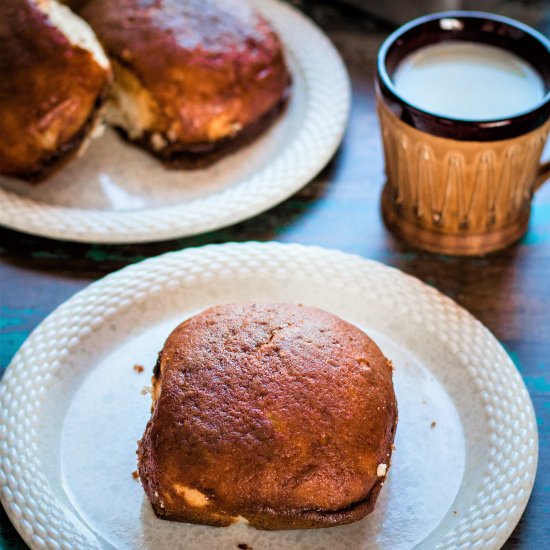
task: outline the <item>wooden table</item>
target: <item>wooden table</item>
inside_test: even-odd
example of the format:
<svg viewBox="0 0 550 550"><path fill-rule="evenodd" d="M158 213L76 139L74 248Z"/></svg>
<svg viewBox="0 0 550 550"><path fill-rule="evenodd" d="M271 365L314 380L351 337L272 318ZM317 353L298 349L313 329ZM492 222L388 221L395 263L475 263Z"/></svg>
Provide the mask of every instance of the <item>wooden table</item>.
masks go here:
<svg viewBox="0 0 550 550"><path fill-rule="evenodd" d="M0 281L1 345L0 368L5 368L28 334L58 305L91 282L121 267L164 252L211 243L252 240L294 242L337 248L392 265L432 285L458 302L484 323L505 346L522 374L534 403L538 420L540 443L539 469L534 490L524 515L505 548L550 548L550 184L539 192L534 202L531 226L525 238L514 247L485 257L455 258L418 252L396 241L385 229L379 213L379 198L384 179L382 152L374 106L373 78L376 52L381 41L392 29L349 8L338 13L331 2L310 3L308 12L331 36L348 66L353 84L353 104L349 126L340 150L322 173L298 194L264 214L232 227L197 237L160 243L116 246L90 245L51 241L0 228ZM26 548L0 507L0 548Z"/></svg>

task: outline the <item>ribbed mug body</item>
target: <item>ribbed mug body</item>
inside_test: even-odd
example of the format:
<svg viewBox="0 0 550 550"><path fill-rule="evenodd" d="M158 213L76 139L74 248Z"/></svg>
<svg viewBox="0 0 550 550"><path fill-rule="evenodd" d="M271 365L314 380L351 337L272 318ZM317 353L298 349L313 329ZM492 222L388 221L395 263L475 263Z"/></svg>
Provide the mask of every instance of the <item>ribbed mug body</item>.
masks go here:
<svg viewBox="0 0 550 550"><path fill-rule="evenodd" d="M403 122L385 105L382 99L378 99L377 109L381 125L387 177L382 200L382 210L387 225L407 241L431 251L452 254L481 254L504 247L518 240L527 229L532 199L535 188L540 159L550 127L550 121L529 133L510 139L495 141L462 141L430 135Z"/></svg>

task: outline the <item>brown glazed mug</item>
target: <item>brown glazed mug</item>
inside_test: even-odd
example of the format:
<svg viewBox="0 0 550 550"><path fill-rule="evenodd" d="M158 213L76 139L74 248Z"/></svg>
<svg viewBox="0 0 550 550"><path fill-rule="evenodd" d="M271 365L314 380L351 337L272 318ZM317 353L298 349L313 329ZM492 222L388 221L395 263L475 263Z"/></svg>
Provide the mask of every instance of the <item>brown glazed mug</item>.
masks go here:
<svg viewBox="0 0 550 550"><path fill-rule="evenodd" d="M417 19L401 27L386 39L379 51L377 65L377 108L382 131L387 180L382 195L382 212L386 224L392 232L413 245L430 251L458 255L484 254L504 247L518 240L527 230L533 193L550 175L550 164L538 165L550 127L550 43L544 36L527 26L508 18L486 13L457 11L434 14ZM530 110L505 119L474 121L442 117L412 106L396 90L391 78L401 60L416 49L447 40L483 43L507 49L530 63L539 73L544 83L546 94L540 103Z"/></svg>

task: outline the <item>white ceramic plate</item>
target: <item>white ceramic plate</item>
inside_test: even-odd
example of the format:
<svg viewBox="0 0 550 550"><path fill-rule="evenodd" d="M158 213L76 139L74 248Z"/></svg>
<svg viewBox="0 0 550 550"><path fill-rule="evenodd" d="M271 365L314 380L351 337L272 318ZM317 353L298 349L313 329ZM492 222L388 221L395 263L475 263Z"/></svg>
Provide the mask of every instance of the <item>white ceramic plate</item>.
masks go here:
<svg viewBox="0 0 550 550"><path fill-rule="evenodd" d="M249 146L221 160L207 169L190 171L165 169L161 163L138 148L128 145L111 129L95 140L83 155L67 165L47 181L35 186L17 180L0 177L0 224L18 230L47 237L84 242L124 243L155 241L192 235L226 226L253 216L283 201L310 181L329 161L341 141L347 120L350 102L349 80L343 63L329 40L315 25L293 8L277 0L251 0L271 22L283 41L293 80L291 97L286 111L276 123Z"/></svg>
<svg viewBox="0 0 550 550"><path fill-rule="evenodd" d="M242 542L256 550L385 549L497 549L503 544L522 514L532 488L537 462L537 429L532 405L519 373L494 336L464 310L432 288L390 267L339 252L296 245L247 243L212 246L164 255L121 270L80 292L50 315L28 339L11 364L0 387L0 480L2 502L12 521L31 548L102 549L234 549ZM158 353L171 329L188 316L216 303L253 300L295 302L318 306L339 315L367 331L396 365L394 378L399 408L399 424L390 474L373 513L357 523L323 530L262 532L243 525L215 528L164 521L155 517L141 487L130 475L136 467L136 446L150 413L150 395L142 395ZM146 373L138 374L132 369L135 364L145 365Z"/></svg>

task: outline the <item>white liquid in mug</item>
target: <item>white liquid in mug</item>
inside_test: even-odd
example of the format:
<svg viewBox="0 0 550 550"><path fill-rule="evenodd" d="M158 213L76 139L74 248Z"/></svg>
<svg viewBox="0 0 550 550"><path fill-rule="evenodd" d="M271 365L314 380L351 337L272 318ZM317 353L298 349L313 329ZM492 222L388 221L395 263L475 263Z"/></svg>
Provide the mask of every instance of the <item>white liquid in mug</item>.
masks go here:
<svg viewBox="0 0 550 550"><path fill-rule="evenodd" d="M422 110L441 116L458 119L478 121L507 118L529 110L534 107L543 99L545 92L544 82L538 72L528 63L509 51L480 43L449 41L424 47L405 57L398 66L392 79L398 93L410 104Z"/></svg>

